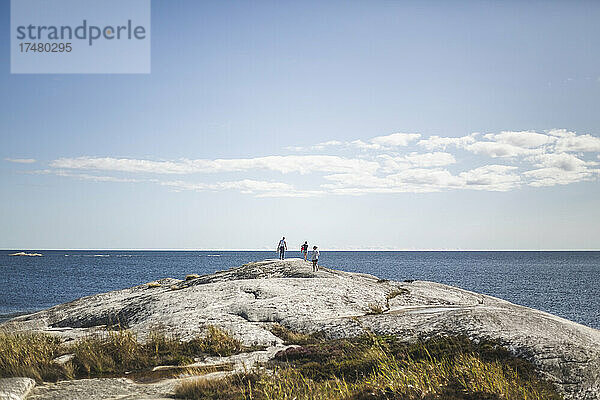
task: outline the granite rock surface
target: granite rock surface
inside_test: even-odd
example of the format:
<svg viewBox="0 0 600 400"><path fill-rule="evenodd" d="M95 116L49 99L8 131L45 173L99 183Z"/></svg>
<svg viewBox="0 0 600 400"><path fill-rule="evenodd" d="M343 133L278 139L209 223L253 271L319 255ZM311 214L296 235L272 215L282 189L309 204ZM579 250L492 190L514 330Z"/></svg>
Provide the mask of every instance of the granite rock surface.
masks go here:
<svg viewBox="0 0 600 400"><path fill-rule="evenodd" d="M226 329L247 345L262 345L272 349L282 347L282 340L271 333L270 328L275 322L291 330L307 333L320 332L331 338L358 336L368 331L378 334L391 334L408 341L440 335L463 335L475 340L498 340L516 355L531 361L542 374L562 391L567 399L587 400L600 399L600 331L540 311L517 305L492 297L433 282L420 281L398 282L379 279L374 276L323 268L313 273L311 264L299 259L256 261L237 268L185 280L167 278L157 281L160 285L146 284L127 289L89 296L36 313L15 318L0 325L4 329L48 332L68 339L76 338L118 323L136 332L142 341L152 329L165 329L187 339L200 334L210 325ZM155 394L158 398L164 394L161 389ZM125 383L114 381L117 386Z"/></svg>

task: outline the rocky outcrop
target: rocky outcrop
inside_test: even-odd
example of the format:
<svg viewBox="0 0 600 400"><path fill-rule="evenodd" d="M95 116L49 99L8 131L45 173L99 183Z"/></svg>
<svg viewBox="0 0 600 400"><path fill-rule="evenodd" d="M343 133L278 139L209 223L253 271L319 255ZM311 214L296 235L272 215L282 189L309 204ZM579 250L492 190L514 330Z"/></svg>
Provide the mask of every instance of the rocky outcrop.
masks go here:
<svg viewBox="0 0 600 400"><path fill-rule="evenodd" d="M310 264L298 259L285 260L267 260L187 280L165 279L127 289L86 297L33 314L17 317L0 326L12 330L34 330L48 332L68 338L83 335L107 325L118 323L135 331L142 340L153 329L166 329L186 339L201 333L207 326L214 325L228 330L247 345L281 346L283 342L268 329L275 322L291 330L308 333L321 332L331 338L354 336L370 331L376 334L391 334L407 340L443 335L464 335L474 340L491 339L499 341L515 354L531 361L547 379L555 383L568 399L587 400L600 399L600 331L539 311L517 305L495 298L440 284L421 281L397 282L378 279L374 276L327 269L312 272Z"/></svg>
<svg viewBox="0 0 600 400"><path fill-rule="evenodd" d="M21 377L17 377L13 378L0 378L0 400L20 400L25 399L28 394L35 385L35 381L33 379Z"/></svg>
<svg viewBox="0 0 600 400"><path fill-rule="evenodd" d="M172 394L176 384L176 380L168 380L151 384L138 384L127 378L97 378L93 379L86 379L66 381L62 381L55 383L48 383L38 386L27 398L27 400L91 400L142 399L163 400L172 399Z"/></svg>

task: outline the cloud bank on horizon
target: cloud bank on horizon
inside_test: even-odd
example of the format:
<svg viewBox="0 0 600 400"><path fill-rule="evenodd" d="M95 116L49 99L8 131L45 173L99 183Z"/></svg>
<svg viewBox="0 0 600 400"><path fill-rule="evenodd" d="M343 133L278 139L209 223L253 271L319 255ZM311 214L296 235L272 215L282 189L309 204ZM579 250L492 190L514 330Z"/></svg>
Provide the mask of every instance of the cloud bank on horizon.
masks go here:
<svg viewBox="0 0 600 400"><path fill-rule="evenodd" d="M362 195L370 193L417 193L461 190L510 191L526 186L545 187L597 180L600 176L600 138L587 134L579 134L563 129L544 131L505 131L498 133L474 133L461 137L431 136L425 139L420 133L396 133L364 140L341 141L331 140L308 146L291 146L284 149L292 154L230 159L162 160L84 156L72 158L59 158L49 162L49 168L34 172L100 182L151 183L177 191L219 191L232 190L260 197L303 197L333 195ZM220 175L240 175L239 179L227 180L220 179ZM278 175L277 180L260 178L266 173ZM203 174L203 181L188 179ZM311 176L309 180L299 178L303 175ZM9 159L14 162L25 162Z"/></svg>

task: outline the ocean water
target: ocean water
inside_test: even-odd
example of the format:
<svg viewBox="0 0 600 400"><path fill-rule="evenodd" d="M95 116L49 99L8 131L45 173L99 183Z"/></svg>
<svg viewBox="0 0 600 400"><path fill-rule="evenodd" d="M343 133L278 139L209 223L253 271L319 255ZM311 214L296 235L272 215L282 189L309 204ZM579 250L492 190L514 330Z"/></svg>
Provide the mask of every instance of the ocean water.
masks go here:
<svg viewBox="0 0 600 400"><path fill-rule="evenodd" d="M435 281L494 296L519 304L545 311L600 330L600 252L380 252L322 251L319 265L348 271L369 273L385 279L401 280L410 279ZM27 251L43 253L42 257L8 256L16 251L0 251L0 275L3 281L0 292L0 321L16 314L39 310L87 295L125 288L166 277L183 278L189 273L205 274L255 261L276 257L275 252L241 251L73 251L69 250L43 251ZM300 257L299 252L288 252L287 257Z"/></svg>

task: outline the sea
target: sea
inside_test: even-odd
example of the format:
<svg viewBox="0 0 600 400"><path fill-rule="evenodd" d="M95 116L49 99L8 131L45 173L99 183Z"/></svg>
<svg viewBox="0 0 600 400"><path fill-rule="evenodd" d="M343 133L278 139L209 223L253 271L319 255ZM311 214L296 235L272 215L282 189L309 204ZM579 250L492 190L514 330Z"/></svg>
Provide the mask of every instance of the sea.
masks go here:
<svg viewBox="0 0 600 400"><path fill-rule="evenodd" d="M394 280L428 280L455 286L468 290L493 296L518 304L548 312L600 330L600 251L321 251L319 264L329 268L372 274L380 278ZM273 251L178 251L26 250L27 253L42 253L41 257L9 255L22 250L0 250L0 275L2 282L0 293L0 321L22 314L36 311L85 296L130 287L166 277L183 279L188 273L208 274L247 263L277 257ZM300 257L300 252L289 251L285 257Z"/></svg>

